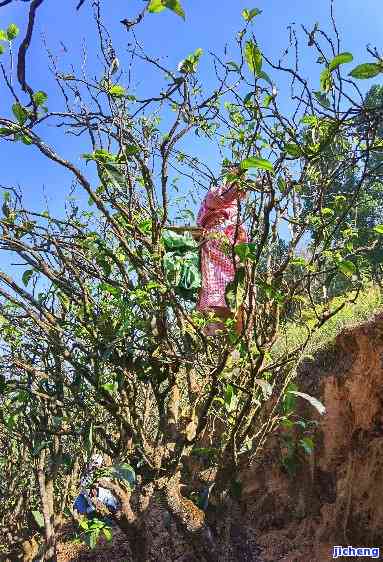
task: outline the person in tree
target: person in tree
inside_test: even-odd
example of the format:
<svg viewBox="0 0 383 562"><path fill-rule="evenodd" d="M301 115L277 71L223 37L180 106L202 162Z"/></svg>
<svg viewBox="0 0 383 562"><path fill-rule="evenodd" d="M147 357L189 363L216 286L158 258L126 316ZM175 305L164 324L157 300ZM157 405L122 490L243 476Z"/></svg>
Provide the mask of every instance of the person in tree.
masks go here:
<svg viewBox="0 0 383 562"><path fill-rule="evenodd" d="M223 320L232 317L232 313L226 302L225 294L228 284L234 280L236 269L233 259L233 245L247 242L247 235L245 229L239 222L240 201L245 197L245 192L240 189L240 177L245 173L237 166L232 166L227 169L226 174L231 180L219 185L212 185L202 202L197 219L197 225L200 229L198 237L203 240L201 247L201 263L202 285L200 290L196 309L206 314L211 312L222 320L205 326L205 335L214 335L224 328ZM242 313L240 312L237 319L237 332L242 332Z"/></svg>

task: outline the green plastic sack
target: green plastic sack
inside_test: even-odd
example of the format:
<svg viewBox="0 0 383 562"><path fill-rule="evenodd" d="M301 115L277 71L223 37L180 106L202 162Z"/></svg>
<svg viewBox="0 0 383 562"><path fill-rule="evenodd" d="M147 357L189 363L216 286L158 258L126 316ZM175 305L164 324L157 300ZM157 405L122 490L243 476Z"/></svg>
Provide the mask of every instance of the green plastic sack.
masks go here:
<svg viewBox="0 0 383 562"><path fill-rule="evenodd" d="M184 252L190 249L194 250L198 250L198 244L192 237L189 233L181 234L169 230L162 233L162 240L164 244L166 251L172 252L179 251Z"/></svg>
<svg viewBox="0 0 383 562"><path fill-rule="evenodd" d="M166 252L163 261L164 268L167 281L176 288L177 293L188 299L195 300L197 292L201 286L200 260L199 257L199 247L196 241L188 234L181 235L170 231L163 232L162 240L164 244Z"/></svg>

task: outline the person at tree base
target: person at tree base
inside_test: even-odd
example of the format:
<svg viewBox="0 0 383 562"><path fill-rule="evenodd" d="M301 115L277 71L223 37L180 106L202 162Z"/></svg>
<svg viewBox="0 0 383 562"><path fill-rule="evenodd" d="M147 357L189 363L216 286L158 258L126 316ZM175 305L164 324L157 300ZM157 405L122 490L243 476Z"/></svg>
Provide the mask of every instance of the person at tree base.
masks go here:
<svg viewBox="0 0 383 562"><path fill-rule="evenodd" d="M73 505L73 509L82 515L86 515L91 518L96 515L97 510L92 500L98 500L112 512L116 511L118 507L118 502L111 492L105 488L92 485L95 470L99 469L103 464L103 459L102 455L94 454L89 464L86 468L85 473L80 482L81 490Z"/></svg>
<svg viewBox="0 0 383 562"><path fill-rule="evenodd" d="M205 328L205 335L214 335L224 328L223 320L232 317L232 313L226 302L225 293L228 284L234 280L236 270L232 250L235 244L247 242L247 235L245 230L239 222L239 201L245 197L245 193L240 190L239 178L244 172L238 167L230 167L226 172L231 176L235 176L239 179L219 185L212 185L202 202L197 219L197 224L201 229L201 236L204 240L201 246L201 263L202 285L200 290L196 309L206 314L213 313L223 321L208 324ZM242 331L242 316L240 312L237 319L237 333Z"/></svg>

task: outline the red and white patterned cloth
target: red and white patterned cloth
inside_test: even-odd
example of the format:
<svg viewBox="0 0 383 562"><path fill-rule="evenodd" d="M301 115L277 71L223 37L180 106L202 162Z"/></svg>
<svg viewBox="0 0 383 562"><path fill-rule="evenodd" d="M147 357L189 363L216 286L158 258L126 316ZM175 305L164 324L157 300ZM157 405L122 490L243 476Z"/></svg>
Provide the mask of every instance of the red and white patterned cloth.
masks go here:
<svg viewBox="0 0 383 562"><path fill-rule="evenodd" d="M231 185L213 186L203 200L197 219L197 225L202 228L206 239L201 248L201 262L202 284L196 309L202 311L213 311L217 308L229 311L225 298L225 291L228 284L234 279L235 271L232 254L233 245L247 241L247 236L243 227L239 224L237 230L238 214L238 200L244 196L239 192L235 183Z"/></svg>

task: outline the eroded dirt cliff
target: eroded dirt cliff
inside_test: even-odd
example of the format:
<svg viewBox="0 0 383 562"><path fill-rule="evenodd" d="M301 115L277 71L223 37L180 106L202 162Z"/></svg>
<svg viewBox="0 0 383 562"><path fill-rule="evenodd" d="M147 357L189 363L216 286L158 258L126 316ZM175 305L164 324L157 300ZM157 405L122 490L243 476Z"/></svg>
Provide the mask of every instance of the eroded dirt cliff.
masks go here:
<svg viewBox="0 0 383 562"><path fill-rule="evenodd" d="M341 333L330 348L318 354L314 360L304 363L299 372L298 381L299 389L320 399L326 405L326 413L322 418L304 399L298 402L298 411L303 418L316 417L319 423L315 436L315 450L311 456L301 455L296 472L293 476L289 476L278 461L281 457L280 440L274 439L269 445L262 462L257 468L251 468L243 475L244 523L251 525L261 547L264 561L323 561L331 559L332 545L383 546L383 314L379 314L367 323Z"/></svg>

